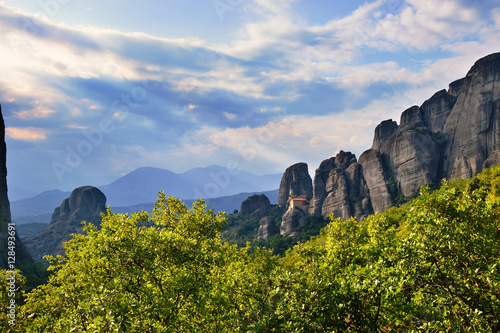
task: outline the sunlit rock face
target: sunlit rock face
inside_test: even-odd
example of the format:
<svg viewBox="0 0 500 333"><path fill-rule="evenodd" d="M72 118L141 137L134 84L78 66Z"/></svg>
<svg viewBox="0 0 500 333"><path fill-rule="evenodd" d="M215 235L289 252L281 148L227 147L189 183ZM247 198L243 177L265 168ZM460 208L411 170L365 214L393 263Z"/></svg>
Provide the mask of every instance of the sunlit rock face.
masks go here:
<svg viewBox="0 0 500 333"><path fill-rule="evenodd" d="M257 240L263 239L268 239L278 233L280 231L276 228L276 224L274 219L270 216L266 216L262 218L261 218L259 222L259 226Z"/></svg>
<svg viewBox="0 0 500 333"><path fill-rule="evenodd" d="M26 245L35 260L41 260L44 255L64 255L63 243L71 239L71 234L76 233L83 233L83 227L81 222L85 221L99 226L102 219L100 214L106 212L106 196L98 189L91 186L84 186L76 189L71 193L70 197L66 198L59 207L55 208L50 224L34 237L26 238Z"/></svg>
<svg viewBox="0 0 500 333"><path fill-rule="evenodd" d="M271 209L271 205L270 201L266 195L262 194L258 195L256 194L249 197L241 203L240 215L249 215L253 218L261 218L267 215Z"/></svg>
<svg viewBox="0 0 500 333"><path fill-rule="evenodd" d="M500 52L481 59L476 62L463 81L456 103L447 120L443 130L448 140L445 156L445 165L443 176L450 178L470 178L483 170L485 166L496 164L500 162L500 69Z"/></svg>
<svg viewBox="0 0 500 333"><path fill-rule="evenodd" d="M305 163L298 163L289 167L284 173L280 184L278 200L278 204L284 208L288 202L288 198L296 196L297 197L301 196L310 201L313 196L313 191L312 180L309 174L308 169L308 165Z"/></svg>
<svg viewBox="0 0 500 333"><path fill-rule="evenodd" d="M314 186L314 194L309 211L310 214L316 216L322 215L325 217L332 213L339 218L346 219L352 216L361 217L372 213L371 205L369 200L366 183L362 173L362 167L357 161L355 155L349 152L340 151L336 156L322 162L315 173Z"/></svg>
<svg viewBox="0 0 500 333"><path fill-rule="evenodd" d="M291 236L294 231L298 228L306 224L306 220L307 214L302 209L294 208L290 207L283 216L280 228L280 234L283 236Z"/></svg>
<svg viewBox="0 0 500 333"><path fill-rule="evenodd" d="M389 182L389 171L384 168L379 151L371 149L364 152L359 158L359 162L362 167L364 176L369 192L369 196L371 203L374 212L382 212L387 209L394 206L394 195L392 192L391 186Z"/></svg>
<svg viewBox="0 0 500 333"><path fill-rule="evenodd" d="M420 106L412 106L402 113L399 124L390 119L382 122L376 127L372 147L361 155L358 162L352 154L343 152L322 162L315 173L313 194L309 214L318 216L333 213L337 217L344 219L352 216L361 217L373 212L381 212L393 206L398 198L415 196L421 186L434 182L438 182L443 178L470 178L489 166L500 163L500 52L483 58L477 61L465 78L450 83L448 91L440 90Z"/></svg>

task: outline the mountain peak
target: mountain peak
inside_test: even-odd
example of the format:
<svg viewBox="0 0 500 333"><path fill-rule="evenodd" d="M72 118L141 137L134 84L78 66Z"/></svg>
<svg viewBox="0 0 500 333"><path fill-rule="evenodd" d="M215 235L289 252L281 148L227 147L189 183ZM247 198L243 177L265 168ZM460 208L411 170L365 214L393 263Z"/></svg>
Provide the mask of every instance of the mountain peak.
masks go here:
<svg viewBox="0 0 500 333"><path fill-rule="evenodd" d="M471 69L470 72L480 71L480 70L486 66L490 66L492 65L497 67L500 66L500 52L496 53L494 53L486 56L476 61L474 65Z"/></svg>

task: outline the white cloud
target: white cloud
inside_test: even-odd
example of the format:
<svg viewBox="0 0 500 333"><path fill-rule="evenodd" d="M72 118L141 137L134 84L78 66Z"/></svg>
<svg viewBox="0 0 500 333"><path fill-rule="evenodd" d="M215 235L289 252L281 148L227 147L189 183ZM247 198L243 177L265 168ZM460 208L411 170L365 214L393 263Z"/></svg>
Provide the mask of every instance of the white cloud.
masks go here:
<svg viewBox="0 0 500 333"><path fill-rule="evenodd" d="M13 139L17 140L28 141L32 141L45 140L47 137L47 132L45 129L29 127L28 128L6 127L6 136Z"/></svg>
<svg viewBox="0 0 500 333"><path fill-rule="evenodd" d="M224 118L225 116L228 120L232 121L236 119L238 117L235 114L227 112L223 112Z"/></svg>
<svg viewBox="0 0 500 333"><path fill-rule="evenodd" d="M2 98L21 107L11 114L31 127L9 129L10 138L38 140L48 136L51 130L37 131L37 126L27 122L50 117L73 129L90 128L85 121L98 123L107 112L119 129L109 136L110 142L117 142L109 160L115 171L124 172L123 160L127 160L127 168L153 165L178 170L237 159L246 163L245 169L282 171L293 162L304 160L316 168L319 162L342 149L359 153L370 147L374 128L382 120L389 118L399 121L400 113L413 104L419 104L452 81L462 77L478 57L497 51L500 44L500 10L494 9L485 21L476 10L457 0L407 0L402 7L391 8L389 0L366 2L350 15L319 25L311 25L293 11L294 1L255 0L246 2L240 9L247 14L240 32L226 44L210 45L197 38L162 38L142 33L125 33L115 30L81 26L75 27L49 21L41 23L38 31L28 32L21 22L34 19L31 15L0 5L0 57L3 67L0 83ZM143 110L109 110L113 99L130 92L131 81L141 81L145 77L164 83L158 91L151 92ZM331 106L314 98L329 100L323 94L344 89L353 101L366 100L377 93L370 88L379 81L390 86L366 106L353 110L342 110L333 102ZM124 143L118 132L127 127L127 140L134 129L152 135L138 135L140 143ZM237 103L254 112L247 127L229 128L243 119ZM413 53L421 62L410 67L407 60ZM287 115L284 108L273 105L289 105L298 115ZM275 114L281 118L253 128ZM67 86L67 82L80 82L84 87ZM217 115L202 114L202 110L216 110ZM153 141L165 137L162 145Z"/></svg>
<svg viewBox="0 0 500 333"><path fill-rule="evenodd" d="M393 83L414 81L415 73L411 73L407 68L401 68L398 64L393 61L382 63L375 63L362 66L344 66L335 77L326 77L327 81L332 82L336 82L345 87L354 88L358 89L377 82Z"/></svg>
<svg viewBox="0 0 500 333"><path fill-rule="evenodd" d="M397 47L407 47L425 50L436 46L448 40L460 40L462 36L472 33L480 28L482 23L478 19L479 15L474 9L463 6L456 0L443 0L438 2L430 0L407 0L407 4L398 15L389 14L385 18L381 20L378 26L379 31L378 35L382 38L392 43Z"/></svg>
<svg viewBox="0 0 500 333"><path fill-rule="evenodd" d="M46 118L55 113L56 113L56 111L38 106L31 110L26 110L14 112L14 116L17 118L24 119L22 120L33 119Z"/></svg>
<svg viewBox="0 0 500 333"><path fill-rule="evenodd" d="M491 15L493 20L495 24L495 27L500 30L500 8L496 8L491 11Z"/></svg>
<svg viewBox="0 0 500 333"><path fill-rule="evenodd" d="M209 71L195 75L185 76L174 79L174 85L176 90L183 91L189 91L196 89L202 92L207 92L215 89L219 89L236 93L244 96L248 96L256 98L271 98L264 94L264 86L254 77L246 75L247 68L231 63L225 60L221 60L213 64L213 69Z"/></svg>
<svg viewBox="0 0 500 333"><path fill-rule="evenodd" d="M347 110L343 113L320 116L297 115L290 116L283 113L274 120L265 125L253 128L247 127L221 129L206 127L189 134L182 141L178 156L196 156L195 158L217 155L222 159L232 159L244 163L245 169L257 172L264 165L273 169L282 171L292 163L300 160L308 163L311 168L316 168L322 160L334 155L341 150L353 152L358 155L371 147L375 126L392 114L396 115L395 120L399 121L399 116L403 110L401 106L406 96L400 96L389 100L375 100L368 106L358 110Z"/></svg>
<svg viewBox="0 0 500 333"><path fill-rule="evenodd" d="M297 1L298 0L254 0L256 4L260 5L262 7L275 13L282 13L288 10L293 3Z"/></svg>

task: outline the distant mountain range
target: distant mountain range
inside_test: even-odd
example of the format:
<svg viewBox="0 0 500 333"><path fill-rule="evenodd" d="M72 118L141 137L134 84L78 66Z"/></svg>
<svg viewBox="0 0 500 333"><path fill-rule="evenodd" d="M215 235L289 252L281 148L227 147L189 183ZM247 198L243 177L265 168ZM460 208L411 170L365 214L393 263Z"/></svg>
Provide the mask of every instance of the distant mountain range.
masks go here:
<svg viewBox="0 0 500 333"><path fill-rule="evenodd" d="M245 171L230 170L218 165L203 168L196 168L180 174L164 169L145 167L137 169L109 184L97 187L107 196L107 203L117 212L126 212L140 210L144 207L152 207L161 189L165 194L180 198L188 204L202 197L206 199L208 205L219 211L233 212L249 196L256 193L267 193L271 202L277 202L277 194L282 174L272 174L259 176ZM58 190L53 190L41 193L30 198L12 201L11 206L12 219L18 223L50 222L50 217L53 212L71 193Z"/></svg>
<svg viewBox="0 0 500 333"><path fill-rule="evenodd" d="M225 212L229 214L234 212L234 209L240 211L241 203L249 197L255 194L262 194L266 195L269 199L271 203L276 204L278 201L278 189L274 190L261 192L249 192L241 193L229 196L205 199L208 208L212 207L217 211L221 211ZM111 207L111 210L115 213L127 213L145 210L150 212L154 207L154 202L150 202L131 206L123 207ZM196 200L192 199L190 200L182 200L189 208Z"/></svg>
<svg viewBox="0 0 500 333"><path fill-rule="evenodd" d="M275 174L259 176L243 171L236 172L217 165L204 168L195 168L184 173L178 174L168 170L148 167L137 169L108 185L97 187L106 195L108 204L112 206L129 206L142 203L155 202L159 191L164 191L166 195L171 195L186 200L202 198L212 198L232 195L245 192L267 191L277 189L280 183L282 174Z"/></svg>

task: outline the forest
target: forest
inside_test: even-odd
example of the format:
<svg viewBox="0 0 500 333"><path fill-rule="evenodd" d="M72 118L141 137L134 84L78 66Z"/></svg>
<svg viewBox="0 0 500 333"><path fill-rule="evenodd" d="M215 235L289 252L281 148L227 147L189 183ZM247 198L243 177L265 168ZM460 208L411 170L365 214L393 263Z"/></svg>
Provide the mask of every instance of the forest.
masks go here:
<svg viewBox="0 0 500 333"><path fill-rule="evenodd" d="M281 255L273 255L271 249L238 246L222 240L221 233L228 219L223 213L215 213L200 199L190 209L180 200L160 193L153 213L116 214L108 210L99 229L90 223L85 225L86 235L76 235L65 245L66 257L49 258L51 274L47 282L30 291L19 285L15 326L9 326L6 312L1 314L2 332L370 332L500 332L500 166L487 169L470 180L444 181L437 190L423 186L417 198L399 207L358 220L354 218L344 221L333 217L317 236L296 245ZM0 280L2 291L0 302L5 309L9 305L8 284L5 278ZM19 270L16 281L25 281Z"/></svg>

